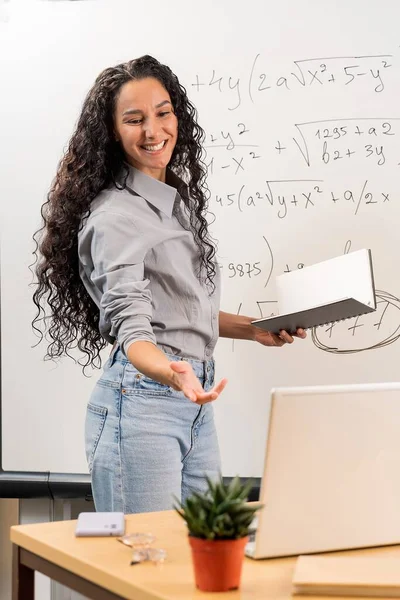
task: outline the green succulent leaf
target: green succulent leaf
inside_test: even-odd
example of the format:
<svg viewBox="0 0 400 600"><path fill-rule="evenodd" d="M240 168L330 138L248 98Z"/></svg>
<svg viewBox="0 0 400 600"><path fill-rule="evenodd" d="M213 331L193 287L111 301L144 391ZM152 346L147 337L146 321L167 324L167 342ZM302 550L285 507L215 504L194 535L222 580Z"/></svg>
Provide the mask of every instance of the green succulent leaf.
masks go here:
<svg viewBox="0 0 400 600"><path fill-rule="evenodd" d="M236 539L248 535L256 512L262 508L261 504L248 504L246 501L252 486L252 481L242 482L239 477L233 478L228 485L224 484L222 476L217 480L207 479L207 489L205 493L195 492L182 503L175 497L174 509L186 522L191 536L212 540L217 539Z"/></svg>

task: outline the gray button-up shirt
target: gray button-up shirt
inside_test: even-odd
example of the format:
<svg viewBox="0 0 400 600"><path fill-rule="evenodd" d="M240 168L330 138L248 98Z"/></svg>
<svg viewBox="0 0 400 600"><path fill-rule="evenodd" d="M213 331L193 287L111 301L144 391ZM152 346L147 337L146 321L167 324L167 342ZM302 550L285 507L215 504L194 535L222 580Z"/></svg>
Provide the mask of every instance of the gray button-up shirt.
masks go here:
<svg viewBox="0 0 400 600"><path fill-rule="evenodd" d="M130 167L125 189L120 190L115 187L104 190L93 200L89 217L85 219L78 238L79 246L80 274L86 289L100 310L100 331L104 338L111 343L116 339L126 354L130 344L139 340L152 342L168 353L203 360L211 359L218 336L219 321L220 277L218 265L216 265L215 290L210 296L204 281L200 282L197 273L199 265L199 251L189 226L185 207L177 188L182 191L183 182L172 173L168 173L169 186Z"/></svg>

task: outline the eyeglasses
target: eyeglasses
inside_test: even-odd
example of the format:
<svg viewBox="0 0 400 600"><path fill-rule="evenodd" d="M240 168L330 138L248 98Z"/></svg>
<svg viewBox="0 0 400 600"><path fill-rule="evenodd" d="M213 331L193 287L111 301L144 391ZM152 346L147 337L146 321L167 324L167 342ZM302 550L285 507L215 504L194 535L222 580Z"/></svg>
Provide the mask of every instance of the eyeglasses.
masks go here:
<svg viewBox="0 0 400 600"><path fill-rule="evenodd" d="M127 534L117 538L118 541L132 548L133 550L130 564L133 565L146 561L150 561L155 564L159 564L165 561L167 554L164 549L151 547L151 544L156 540L155 536L149 533L135 533L131 534Z"/></svg>

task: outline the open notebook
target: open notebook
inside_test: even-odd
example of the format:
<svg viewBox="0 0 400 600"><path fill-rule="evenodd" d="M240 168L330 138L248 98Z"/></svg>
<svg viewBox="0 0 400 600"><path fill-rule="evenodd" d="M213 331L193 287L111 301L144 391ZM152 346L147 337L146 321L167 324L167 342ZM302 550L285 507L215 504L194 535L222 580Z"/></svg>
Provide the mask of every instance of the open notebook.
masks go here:
<svg viewBox="0 0 400 600"><path fill-rule="evenodd" d="M293 334L298 327L306 329L334 322L368 313L376 309L375 291L372 264L371 251L367 249L362 249L288 273L276 277L276 284L279 315L255 320L252 324L263 329L276 333L283 329Z"/></svg>

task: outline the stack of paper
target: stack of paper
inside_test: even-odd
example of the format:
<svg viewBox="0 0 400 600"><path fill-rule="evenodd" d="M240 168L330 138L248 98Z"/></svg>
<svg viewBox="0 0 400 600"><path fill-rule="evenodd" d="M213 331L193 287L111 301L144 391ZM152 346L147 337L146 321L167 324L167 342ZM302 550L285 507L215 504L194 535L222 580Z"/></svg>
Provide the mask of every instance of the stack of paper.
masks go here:
<svg viewBox="0 0 400 600"><path fill-rule="evenodd" d="M300 556L297 561L293 579L293 593L304 595L355 596L390 598L400 598L400 554L398 558L391 556L340 556Z"/></svg>

